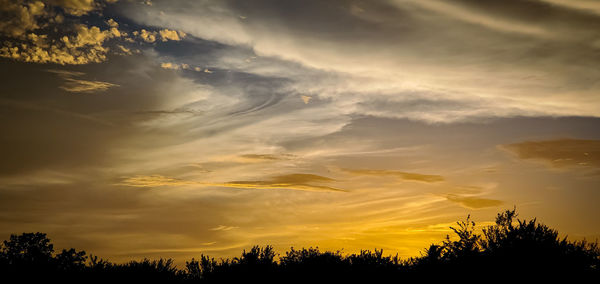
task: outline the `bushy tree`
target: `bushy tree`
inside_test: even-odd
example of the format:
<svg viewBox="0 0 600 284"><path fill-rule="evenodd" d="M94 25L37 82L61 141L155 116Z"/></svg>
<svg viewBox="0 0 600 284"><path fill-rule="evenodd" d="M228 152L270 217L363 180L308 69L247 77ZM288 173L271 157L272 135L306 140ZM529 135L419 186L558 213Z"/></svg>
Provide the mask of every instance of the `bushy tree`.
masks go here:
<svg viewBox="0 0 600 284"><path fill-rule="evenodd" d="M52 259L52 254L54 251L53 246L45 233L24 233L20 235L11 235L9 240L2 241L2 257L6 260L8 264L23 265L37 265L49 263Z"/></svg>
<svg viewBox="0 0 600 284"><path fill-rule="evenodd" d="M600 254L596 243L589 243L585 240L572 242L568 241L566 236L560 239L558 231L538 222L535 218L531 220L517 220L516 208L498 214L494 225L489 226L483 229L483 237L479 242L484 256L489 260L513 269L529 269L551 271L589 271L597 268Z"/></svg>
<svg viewBox="0 0 600 284"><path fill-rule="evenodd" d="M55 256L55 261L60 269L68 271L77 270L82 270L85 266L87 258L85 251L77 251L72 248L68 250L63 249L60 253Z"/></svg>

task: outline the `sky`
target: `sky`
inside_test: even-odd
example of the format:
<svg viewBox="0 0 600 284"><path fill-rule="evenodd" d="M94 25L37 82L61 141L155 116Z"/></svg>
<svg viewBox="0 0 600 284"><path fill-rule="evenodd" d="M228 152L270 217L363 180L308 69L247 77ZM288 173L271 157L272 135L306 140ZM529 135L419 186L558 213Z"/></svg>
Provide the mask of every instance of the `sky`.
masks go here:
<svg viewBox="0 0 600 284"><path fill-rule="evenodd" d="M455 222L470 216L481 226L490 225L500 211L516 208L520 218L536 218L572 239L597 240L600 236L600 49L600 2L593 0L434 0L328 1L56 0L28 1L0 0L0 238L25 232L46 232L57 248L77 248L116 262L144 258L173 258L180 264L203 253L217 258L235 256L254 245L273 245L280 254L289 248L316 247L348 253L377 248L404 258L419 255L429 244L441 242Z"/></svg>

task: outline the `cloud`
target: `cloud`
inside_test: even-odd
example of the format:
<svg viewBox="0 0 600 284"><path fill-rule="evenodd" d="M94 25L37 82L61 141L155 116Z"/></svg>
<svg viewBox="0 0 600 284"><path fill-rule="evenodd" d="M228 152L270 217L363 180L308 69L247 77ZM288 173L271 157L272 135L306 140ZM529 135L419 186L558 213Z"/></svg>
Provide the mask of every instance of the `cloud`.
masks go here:
<svg viewBox="0 0 600 284"><path fill-rule="evenodd" d="M141 29L141 31L134 31L133 34L137 36L137 35L145 41L151 43L155 42L156 40L157 32L150 31L144 30L146 29Z"/></svg>
<svg viewBox="0 0 600 284"><path fill-rule="evenodd" d="M540 1L567 8L579 10L585 12L593 13L599 15L600 15L600 3L595 0L538 0Z"/></svg>
<svg viewBox="0 0 600 284"><path fill-rule="evenodd" d="M0 48L0 56L9 58L21 61L39 63L55 63L63 65L68 64L85 64L93 62L101 62L107 59L108 48L104 46L105 41L116 36L111 30L102 30L95 26L88 27L82 24L78 24L73 27L71 35L64 35L60 37L51 37L45 34L40 35L33 33L29 33L23 40L17 41L6 41L4 46Z"/></svg>
<svg viewBox="0 0 600 284"><path fill-rule="evenodd" d="M365 2L340 1L336 8L314 1L294 10L294 16L282 17L295 4L258 1L254 4L183 1L174 5L167 1L154 1L151 7L123 5L129 16L139 23L184 31L194 37L221 44L221 51L209 59L211 68L259 76L281 77L290 81L284 89L328 104L330 110L339 116L362 115L415 119L432 123L451 123L459 121L472 121L484 117L551 116L599 116L596 106L600 103L592 90L598 86L596 81L584 79L598 76L597 68L578 59L596 57L591 39L599 38L600 20L593 18L583 19L568 9L556 9L536 1L513 1L501 7L491 1L468 2L422 1L399 1ZM544 16L532 17L532 12L544 10ZM576 50L570 49L574 44L582 47ZM539 50L545 50L547 55L541 56ZM247 17L241 21L239 14Z"/></svg>
<svg viewBox="0 0 600 284"><path fill-rule="evenodd" d="M414 181L429 183L441 182L445 180L443 176L437 175L433 175L414 173L405 172L388 170L381 170L359 169L341 169L344 171L356 175L388 176L395 177L405 180Z"/></svg>
<svg viewBox="0 0 600 284"><path fill-rule="evenodd" d="M220 184L209 184L212 186L218 186L234 188L261 189L283 189L305 191L328 192L347 192L343 189L326 186L307 184L284 183L280 183L271 181L233 181L229 182Z"/></svg>
<svg viewBox="0 0 600 284"><path fill-rule="evenodd" d="M312 98L313 97L302 95L301 98L303 100L304 104L308 104Z"/></svg>
<svg viewBox="0 0 600 284"><path fill-rule="evenodd" d="M104 7L104 5L92 0L72 0L36 1L18 3L2 0L0 9L4 17L0 21L0 34L7 36L0 48L0 57L10 58L19 61L39 63L49 63L77 65L102 62L106 61L111 51L108 42L111 38L122 43L136 41L128 33L119 29L119 24L113 19L105 19L101 14L91 16L109 26L105 29L100 26L90 25L80 17L90 12ZM133 35L148 43L154 43L159 37L163 42L171 40L180 40L185 37L185 33L168 29L164 29L156 31L141 29L141 31L132 31ZM132 55L131 50L121 44L114 44L113 54ZM72 17L66 20L60 10L53 9L59 7Z"/></svg>
<svg viewBox="0 0 600 284"><path fill-rule="evenodd" d="M268 180L260 181L235 181L224 183L225 186L244 188L271 189L281 189L281 188L298 190L319 191L329 191L344 192L345 190L327 186L317 185L313 183L330 183L335 181L334 179L312 174L290 174L288 175L277 176Z"/></svg>
<svg viewBox="0 0 600 284"><path fill-rule="evenodd" d="M196 184L195 182L182 180L163 176L161 175L150 175L148 176L140 175L138 176L130 177L123 180L116 185L121 185L135 187L150 187L173 186L180 186Z"/></svg>
<svg viewBox="0 0 600 284"><path fill-rule="evenodd" d="M176 70L180 69L180 66L177 64L169 62L165 62L160 64L161 68L166 69Z"/></svg>
<svg viewBox="0 0 600 284"><path fill-rule="evenodd" d="M215 231L227 231L239 228L240 227L232 226L219 225L218 227L211 228L208 230ZM215 242L211 243L214 244L214 243Z"/></svg>
<svg viewBox="0 0 600 284"><path fill-rule="evenodd" d="M37 18L45 14L45 3L38 1L27 3L19 3L19 1L5 0L0 0L0 10L2 13L2 20L0 20L0 33L15 37L19 37L25 35L25 32L39 28Z"/></svg>
<svg viewBox="0 0 600 284"><path fill-rule="evenodd" d="M347 190L322 185L320 184L336 182L335 180L327 177L311 174L289 174L287 175L276 176L270 179L266 180L242 181L233 181L221 184L221 186L240 188L271 189L288 189L306 191L321 191L344 192Z"/></svg>
<svg viewBox="0 0 600 284"><path fill-rule="evenodd" d="M448 194L446 197L448 201L457 203L466 208L473 209L480 209L492 207L496 207L501 205L505 202L499 200L482 198L469 196L463 196L452 194Z"/></svg>
<svg viewBox="0 0 600 284"><path fill-rule="evenodd" d="M236 188L259 189L285 189L305 191L322 191L345 192L345 190L337 188L321 185L319 184L335 182L335 180L322 176L310 174L290 174L288 175L277 176L267 180L239 181L234 181L222 183L195 181L184 180L157 175L143 176L145 175L136 176L123 179L118 185L137 187L187 186L192 185L206 187L221 187Z"/></svg>
<svg viewBox="0 0 600 284"><path fill-rule="evenodd" d="M63 8L66 13L76 16L81 16L99 8L100 8L100 4L93 0L47 0L48 3L58 6ZM106 1L109 2L117 2L115 1Z"/></svg>
<svg viewBox="0 0 600 284"><path fill-rule="evenodd" d="M101 91L105 91L110 88L118 86L118 85L106 82L96 81L89 81L77 79L69 78L64 79L67 81L61 88L69 92L82 93L88 93Z"/></svg>
<svg viewBox="0 0 600 284"><path fill-rule="evenodd" d="M473 11L456 3L450 3L442 1L432 0L395 0L394 3L399 6L408 3L451 17L458 20L473 24L482 26L496 31L544 37L550 36L549 32L542 28L533 24L521 23L488 15L477 11Z"/></svg>
<svg viewBox="0 0 600 284"><path fill-rule="evenodd" d="M181 40L181 38L185 37L185 33L180 32L172 30L166 29L164 29L159 31L160 36L162 40L162 41L166 41L171 40L177 41Z"/></svg>
<svg viewBox="0 0 600 284"><path fill-rule="evenodd" d="M179 41L187 35L184 32L166 29L155 31L151 31L144 29L139 30L141 31L132 31L133 35L139 37L143 40L148 43L154 43L159 39L164 42L171 40L172 41Z"/></svg>
<svg viewBox="0 0 600 284"><path fill-rule="evenodd" d="M274 161L289 160L295 158L295 156L290 154L246 154L238 156L240 157L243 162L255 162Z"/></svg>
<svg viewBox="0 0 600 284"><path fill-rule="evenodd" d="M129 48L127 48L121 45L117 45L117 47L123 54L128 55L130 55L134 52Z"/></svg>
<svg viewBox="0 0 600 284"><path fill-rule="evenodd" d="M489 1L453 1L460 9L489 19L550 29L555 37L537 36L462 20L455 15L411 5L390 8L389 1L336 1L332 6L322 1L253 1L251 6L241 1L155 1L151 8L132 0L102 12L120 23L92 11L82 18L66 14L61 25L50 21L50 15L35 16L38 27L11 41L33 45L50 51L49 42L67 50L61 38L67 35L71 48L107 56L97 64L70 66L68 71L44 72L50 67L1 59L0 105L2 138L0 174L11 178L0 187L3 232L32 228L51 229L63 243L78 236L87 243L82 247L110 257L144 251L162 252L159 257L189 257L198 244L217 241L218 258L228 253L222 250L270 241L284 245L314 242L336 248L365 248L376 243L391 248L424 247L432 235L430 226L464 214L463 207L480 208L496 203L474 187L440 193L457 180L462 184L497 183L505 200L540 201L541 215L558 209L593 219L597 194L590 179L549 178L552 174L517 162L508 166L494 146L533 137L552 137L556 134L595 138L598 118L530 117L597 113L597 52L586 42L597 37L595 16L530 1L510 1L500 4ZM548 183L578 191L567 198L583 200L561 208L557 198L539 193ZM110 81L106 96L67 96L61 87L94 88ZM175 41L165 31L186 31L186 40ZM414 235L403 235L412 228L431 231ZM327 170L351 167L355 173ZM86 31L79 32L76 25L85 23ZM495 173L480 171L493 165ZM94 48L100 40L103 50ZM312 98L304 105L303 96Z"/></svg>
<svg viewBox="0 0 600 284"><path fill-rule="evenodd" d="M206 69L203 70L202 68L197 66L193 67L186 63L163 62L162 62L160 65L162 69L181 70L179 69L188 70L193 70L199 72L209 73L213 73L213 72Z"/></svg>
<svg viewBox="0 0 600 284"><path fill-rule="evenodd" d="M94 92L105 91L110 88L117 87L120 85L118 85L111 83L99 81L91 81L74 78L85 75L81 72L76 72L61 70L47 70L48 72L55 73L62 77L65 83L59 87L66 91L76 93L90 93Z"/></svg>
<svg viewBox="0 0 600 284"><path fill-rule="evenodd" d="M505 149L517 155L518 158L526 160L536 160L544 162L545 164L555 168L600 168L600 140L566 139L558 139L554 140L528 141L501 146Z"/></svg>

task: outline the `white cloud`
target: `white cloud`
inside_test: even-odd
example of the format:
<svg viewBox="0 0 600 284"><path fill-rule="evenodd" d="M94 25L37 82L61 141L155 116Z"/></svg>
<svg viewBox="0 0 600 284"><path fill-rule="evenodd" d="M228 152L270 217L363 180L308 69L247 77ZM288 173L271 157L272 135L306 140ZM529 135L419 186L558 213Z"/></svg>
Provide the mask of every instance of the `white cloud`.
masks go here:
<svg viewBox="0 0 600 284"><path fill-rule="evenodd" d="M142 23L153 23L174 30L182 30L197 37L252 50L260 59L246 60L248 55L238 61L235 56L224 51L210 65L225 70L236 70L264 76L280 76L292 79L294 83L285 88L303 96L326 99L335 106L329 109L341 115L359 114L407 118L432 122L456 122L488 116L499 117L552 115L556 116L599 116L598 107L600 100L586 85L578 83L582 77L574 74L599 73L586 65L569 65L576 56L558 49L547 58L538 57L534 51L553 41L558 46L577 39L578 34L567 34L564 29L549 29L544 24L482 12L471 7L437 1L399 1L392 1L399 13L410 13L414 16L406 19L392 18L399 22L379 21L381 27L377 33L362 33L360 28L349 28L343 33L330 32L337 28L334 23L325 21L310 23L321 27L309 33L304 25L291 19L271 17L249 17L241 21L237 10L217 3L192 3L184 8L157 1L151 7L138 11L130 11L133 18ZM431 102L431 107L424 111L399 103L407 100L411 98ZM365 106L374 101L389 101L399 108L386 110L370 109ZM379 16L366 7L361 7L361 18ZM438 103L441 98L455 102L454 107L449 109ZM351 23L359 27L365 23L357 21ZM299 62L301 67L289 67ZM349 7L347 13L357 12ZM254 13L261 13L260 6ZM343 18L348 15L332 15Z"/></svg>

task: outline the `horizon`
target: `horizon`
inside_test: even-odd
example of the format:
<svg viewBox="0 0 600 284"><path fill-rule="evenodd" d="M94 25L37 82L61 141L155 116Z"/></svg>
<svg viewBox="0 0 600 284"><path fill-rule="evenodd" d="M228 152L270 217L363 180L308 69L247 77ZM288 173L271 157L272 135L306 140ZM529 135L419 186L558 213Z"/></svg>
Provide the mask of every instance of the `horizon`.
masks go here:
<svg viewBox="0 0 600 284"><path fill-rule="evenodd" d="M271 250L274 263L280 263L293 252L313 251L321 255L330 253L344 259L351 257L357 257L364 254L374 256L380 253L380 257L398 265L406 265L410 266L431 256L429 247L424 247L420 250L418 255L402 256L398 253L386 253L384 249L376 248L362 248L355 251L347 251L343 249L323 249L317 245L305 247L291 247L279 250L269 244L261 245L254 245L240 250L236 254L214 257L202 251L198 252L189 259L181 259L159 256L155 258L144 256L133 257L129 255L120 258L116 261L91 252L70 247L58 247L54 246L52 238L42 232L25 232L18 234L12 234L0 244L3 249L13 246L12 242L28 245L23 241L19 242L18 239L25 240L27 235L36 236L49 241L47 245L52 250L48 256L56 259L59 255L71 250L82 254L82 265L92 267L96 261L110 263L117 266L144 262L166 261L172 263L172 267L186 273L191 271L186 270L187 264L206 258L220 265L230 262L238 262L242 258L246 258L245 253L254 254L262 251ZM470 214L463 220L459 220L450 225L448 229L451 233L444 238L427 245L443 247L451 251L450 247L452 243L460 241L461 237L456 230L466 229L478 236L479 240L476 252L485 253L487 249L483 246L488 240L483 231L498 226L498 218L493 222L487 222L483 224L472 223L472 227L462 227L463 224L469 224L472 219ZM528 219L520 218L515 206L512 210L507 209L498 213L497 218L501 215L506 216L512 212L514 216L512 224L518 229L520 222L526 223L533 222L539 228L546 227L552 231L556 232L556 245L560 244L560 240L566 240L568 243L586 250L592 254L597 252L598 239L593 241L582 238L571 238L567 235L561 233L536 218ZM32 241L29 245L36 243Z"/></svg>
<svg viewBox="0 0 600 284"><path fill-rule="evenodd" d="M174 258L178 264L202 253L218 259L236 256L244 249L271 244L279 252L302 247L356 253L363 249L384 249L384 254L410 258L453 232L448 228L468 215L481 227L492 223L499 211L516 207L522 219L535 218L573 240L599 240L600 229L600 75L600 4L585 0L442 1L438 0L322 1L258 1L0 0L0 73L0 157L0 239L24 232L46 232L57 248L77 248L117 262L144 258Z"/></svg>

